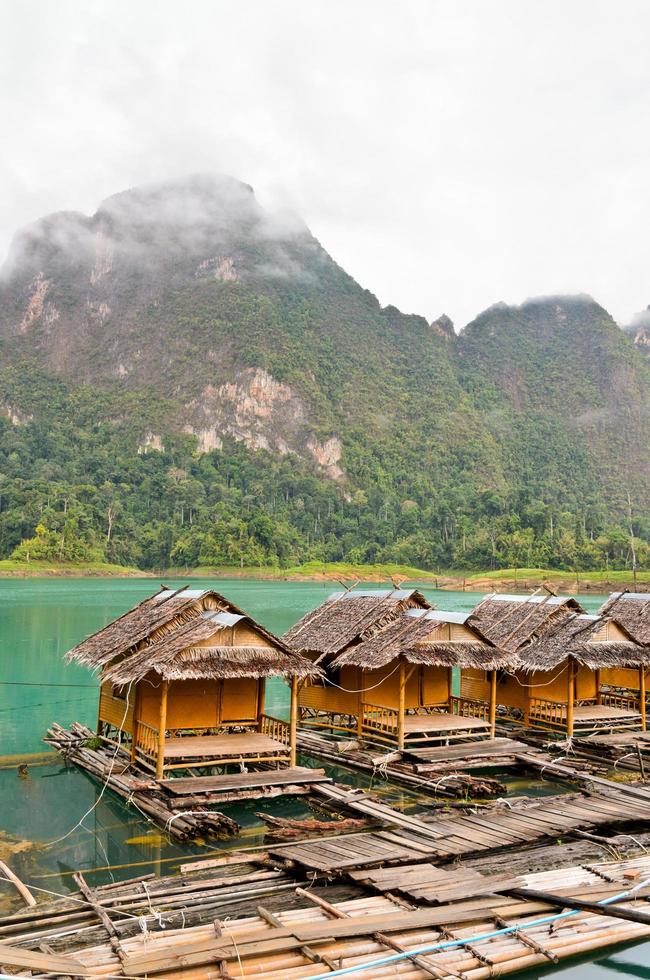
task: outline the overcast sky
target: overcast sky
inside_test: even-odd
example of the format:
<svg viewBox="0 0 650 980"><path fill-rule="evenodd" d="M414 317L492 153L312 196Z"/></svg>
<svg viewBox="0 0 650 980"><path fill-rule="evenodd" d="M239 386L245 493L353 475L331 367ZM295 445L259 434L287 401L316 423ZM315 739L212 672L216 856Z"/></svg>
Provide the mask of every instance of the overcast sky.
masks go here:
<svg viewBox="0 0 650 980"><path fill-rule="evenodd" d="M650 4L644 0L243 0L0 0L0 251L4 254L15 229L52 210L71 209L92 213L105 196L135 184L200 171L225 171L252 184L264 205L288 205L298 211L333 257L383 302L432 318L446 311L459 327L497 300L513 303L544 293L589 292L623 323L650 302L648 230L650 221Z"/></svg>

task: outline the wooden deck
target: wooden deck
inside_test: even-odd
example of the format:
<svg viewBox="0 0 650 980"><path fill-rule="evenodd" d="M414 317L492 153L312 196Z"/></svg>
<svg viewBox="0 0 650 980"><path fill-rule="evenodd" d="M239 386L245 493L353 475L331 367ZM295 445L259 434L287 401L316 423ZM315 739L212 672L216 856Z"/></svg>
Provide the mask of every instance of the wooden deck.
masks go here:
<svg viewBox="0 0 650 980"><path fill-rule="evenodd" d="M474 732L489 730L489 723L483 719L462 716L445 712L435 712L424 715L406 715L404 719L404 731L407 738L411 735L425 733Z"/></svg>
<svg viewBox="0 0 650 980"><path fill-rule="evenodd" d="M414 860L450 860L467 854L524 845L536 839L557 838L573 830L632 822L648 823L650 819L648 802L624 797L614 798L594 794L589 796L567 795L520 809L497 809L475 816L461 816L424 822L417 817L395 814L384 822L393 824L394 829L369 833L354 834L275 847L269 851L276 858L293 861L307 869L335 874L346 869L368 867Z"/></svg>
<svg viewBox="0 0 650 980"><path fill-rule="evenodd" d="M405 747L404 756L417 762L446 764L452 762L458 763L464 768L469 760L478 765L485 759L497 759L513 757L516 752L530 751L530 747L522 742L504 737L502 738L491 738L457 745L428 747Z"/></svg>
<svg viewBox="0 0 650 980"><path fill-rule="evenodd" d="M160 781L161 787L172 794L180 796L202 794L211 794L229 793L234 790L273 787L287 787L320 783L326 783L331 781L322 769L312 769L304 767L295 767L276 770L268 770L260 772L239 773L200 777L167 779Z"/></svg>
<svg viewBox="0 0 650 980"><path fill-rule="evenodd" d="M230 762L251 757L275 757L289 754L289 747L283 743L259 732L246 732L235 734L223 734L208 736L187 736L170 738L165 741L164 761L197 759Z"/></svg>
<svg viewBox="0 0 650 980"><path fill-rule="evenodd" d="M640 713L631 710L608 705L591 704L587 705L574 705L574 730L576 734L602 730L640 729L642 722ZM566 726L567 709L565 704L557 704L554 708L554 717L553 722L549 723L543 712L537 712L531 709L530 716L530 724L541 723L548 727L560 728Z"/></svg>

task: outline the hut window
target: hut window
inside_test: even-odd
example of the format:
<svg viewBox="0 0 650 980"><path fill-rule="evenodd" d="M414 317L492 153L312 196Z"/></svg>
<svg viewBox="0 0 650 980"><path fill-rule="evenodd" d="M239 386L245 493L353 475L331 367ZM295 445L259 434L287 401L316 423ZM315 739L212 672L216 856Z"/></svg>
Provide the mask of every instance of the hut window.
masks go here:
<svg viewBox="0 0 650 980"><path fill-rule="evenodd" d="M111 694L113 699L121 700L126 702L127 689L125 685L113 685Z"/></svg>

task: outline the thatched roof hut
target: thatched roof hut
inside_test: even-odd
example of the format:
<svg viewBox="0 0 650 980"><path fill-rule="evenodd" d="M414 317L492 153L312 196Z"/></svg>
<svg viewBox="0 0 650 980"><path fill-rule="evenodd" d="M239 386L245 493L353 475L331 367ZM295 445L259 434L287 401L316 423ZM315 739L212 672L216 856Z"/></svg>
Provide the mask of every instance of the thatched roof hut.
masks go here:
<svg viewBox="0 0 650 980"><path fill-rule="evenodd" d="M99 670L116 660L134 652L143 642L152 642L168 630L194 619L203 611L225 612L237 615L245 615L241 610L223 596L211 590L183 587L177 590L162 589L81 642L68 652L65 659Z"/></svg>
<svg viewBox="0 0 650 980"><path fill-rule="evenodd" d="M610 616L626 629L630 636L643 645L650 646L650 593L623 592L613 592L600 609L599 614Z"/></svg>
<svg viewBox="0 0 650 980"><path fill-rule="evenodd" d="M574 598L549 595L538 595L528 596L492 594L484 598L474 609L468 620L467 625L477 629L496 646L509 653L516 653L523 647L542 635L556 623L563 620L567 613L585 613L582 607Z"/></svg>
<svg viewBox="0 0 650 980"><path fill-rule="evenodd" d="M282 638L290 649L303 653L308 656L326 661L347 649L351 645L367 639L410 608L430 609L431 605L418 590L393 589L389 590L378 590L338 592L331 594L322 604L299 620Z"/></svg>
<svg viewBox="0 0 650 980"><path fill-rule="evenodd" d="M304 657L288 649L283 642L271 634L245 614L204 611L167 632L135 653L113 665L104 673L104 680L117 685L125 685L142 679L152 673L170 681L175 680L280 677L307 677L321 674L320 670ZM241 624L250 628L252 640L257 633L272 645L234 645L230 640L233 628Z"/></svg>
<svg viewBox="0 0 650 980"><path fill-rule="evenodd" d="M617 639L598 639L607 632L607 624L616 622L608 617L565 612L563 616L554 620L546 631L518 652L518 664L523 671L550 671L564 664L571 658L577 663L592 670L611 668L639 667L650 663L650 651L634 641L621 624L617 622Z"/></svg>
<svg viewBox="0 0 650 980"><path fill-rule="evenodd" d="M505 666L511 658L499 650L476 628L472 629L474 640L450 640L437 635L443 632L443 627L450 624L467 626L468 615L421 609L411 609L394 618L387 626L375 632L367 639L349 648L330 663L333 670L345 666L357 666L372 670L384 667L399 657L412 664L439 667L469 667L490 670Z"/></svg>

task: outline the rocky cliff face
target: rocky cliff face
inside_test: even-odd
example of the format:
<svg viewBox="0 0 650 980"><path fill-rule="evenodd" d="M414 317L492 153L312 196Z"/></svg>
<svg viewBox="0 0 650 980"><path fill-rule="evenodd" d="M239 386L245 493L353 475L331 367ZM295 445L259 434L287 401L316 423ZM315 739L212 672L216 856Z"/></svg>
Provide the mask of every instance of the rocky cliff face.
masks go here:
<svg viewBox="0 0 650 980"><path fill-rule="evenodd" d="M233 440L251 450L298 456L321 477L339 484L347 500L359 490L380 514L385 487L400 500L430 508L432 487L453 513L466 504L449 490L460 486L470 502L509 487L580 501L585 487L603 484L605 500L619 500L621 486L632 485L647 500L649 479L648 370L642 353L650 351L648 321L636 323L631 341L590 297L550 297L511 307L499 303L484 312L458 336L445 314L431 323L380 303L338 267L298 218L265 212L249 187L232 178L198 176L149 188L137 188L111 197L91 216L68 212L46 217L18 233L0 280L0 410L13 426L48 418L52 403L20 383L33 371L70 399L82 384L105 399L102 419L82 423L90 443L95 423L128 431L134 453L162 452L178 436L192 436L197 452L207 454Z"/></svg>
<svg viewBox="0 0 650 980"><path fill-rule="evenodd" d="M213 287L251 292L315 278L321 265L334 265L305 227L295 217L269 214L259 206L250 187L230 178L200 177L122 193L106 200L91 218L74 212L50 215L17 234L0 281L0 332L11 345L11 353L31 351L46 370L75 382L120 382L124 388L162 387L161 395L169 396L168 378L173 377L174 420L165 423L197 437L200 452L220 447L227 436L252 448L297 453L315 461L331 478L340 479L340 442L334 430L323 438L308 399L258 366L244 367L236 349L243 345L231 335L242 327L235 322L225 332L218 321L234 300ZM163 444L163 433L143 432L141 446L150 449Z"/></svg>

